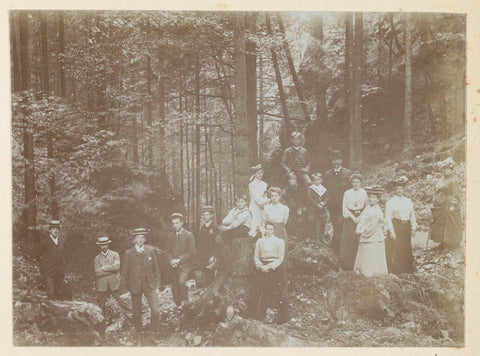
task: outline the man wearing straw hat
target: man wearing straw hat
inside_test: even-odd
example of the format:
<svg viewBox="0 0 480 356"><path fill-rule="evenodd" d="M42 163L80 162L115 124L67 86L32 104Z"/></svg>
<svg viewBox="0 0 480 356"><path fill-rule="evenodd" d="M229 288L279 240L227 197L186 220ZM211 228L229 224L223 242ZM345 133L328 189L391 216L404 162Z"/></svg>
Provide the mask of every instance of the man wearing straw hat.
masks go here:
<svg viewBox="0 0 480 356"><path fill-rule="evenodd" d="M160 270L157 262L155 250L152 246L145 245L147 233L146 228L138 228L134 230L134 247L126 251L121 270L121 276L120 285L121 297L126 296L128 290L131 296L133 315L133 321L136 332L139 333L142 331L142 295L144 295L148 303L151 310L151 315L150 330L155 331L158 325L159 313L159 305L156 291L160 284Z"/></svg>
<svg viewBox="0 0 480 356"><path fill-rule="evenodd" d="M63 241L60 237L60 230L61 224L59 220L51 220L49 223L49 237L42 240L39 244L37 251L37 257L40 262L40 272L46 288L48 299L61 299L64 280L65 267L64 250L64 245Z"/></svg>
<svg viewBox="0 0 480 356"><path fill-rule="evenodd" d="M126 302L120 298L119 290L120 284L120 258L118 253L109 249L111 241L109 237L103 236L105 237L98 237L96 243L100 248L100 253L94 258L94 266L96 277L96 281L97 303L102 310L103 314L106 320L106 302L109 296L112 295L119 305L124 315L129 319L128 314L131 310Z"/></svg>

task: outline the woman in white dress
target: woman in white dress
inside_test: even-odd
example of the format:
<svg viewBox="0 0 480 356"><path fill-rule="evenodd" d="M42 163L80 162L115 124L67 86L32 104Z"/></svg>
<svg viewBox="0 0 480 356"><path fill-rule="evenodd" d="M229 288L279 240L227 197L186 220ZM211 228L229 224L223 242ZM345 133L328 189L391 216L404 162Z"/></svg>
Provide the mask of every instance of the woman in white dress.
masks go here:
<svg viewBox="0 0 480 356"><path fill-rule="evenodd" d="M271 200L269 204L265 205L264 211L265 213L265 221L274 224L275 236L285 240L287 239L287 232L285 226L288 220L289 214L289 207L279 202L283 192L282 188L277 187L273 187L269 189L269 191Z"/></svg>
<svg viewBox="0 0 480 356"><path fill-rule="evenodd" d="M260 229L263 229L263 225L265 221L265 216L264 207L269 201L267 197L267 184L262 180L263 176L263 169L261 164L251 167L253 175L250 180L249 187L250 200L250 204L249 209L252 214L252 232L256 232Z"/></svg>
<svg viewBox="0 0 480 356"><path fill-rule="evenodd" d="M356 231L360 238L354 267L354 271L362 274L368 277L377 274L388 274L385 250L385 236L383 232L384 224L384 217L381 209L378 204L380 197L383 192L382 187L369 187L365 189L368 195L368 204L359 217L359 221L356 228Z"/></svg>

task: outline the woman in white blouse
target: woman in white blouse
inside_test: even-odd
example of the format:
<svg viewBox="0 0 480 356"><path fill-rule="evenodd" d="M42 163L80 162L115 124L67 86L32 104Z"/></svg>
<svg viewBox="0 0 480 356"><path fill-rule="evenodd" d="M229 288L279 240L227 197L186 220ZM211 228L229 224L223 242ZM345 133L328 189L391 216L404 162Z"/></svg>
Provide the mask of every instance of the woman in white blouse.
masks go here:
<svg viewBox="0 0 480 356"><path fill-rule="evenodd" d="M279 202L283 192L282 188L277 187L273 187L269 189L271 202L264 207L265 216L265 221L274 224L274 235L282 239L287 239L287 232L285 226L288 220L289 214L289 207Z"/></svg>
<svg viewBox="0 0 480 356"><path fill-rule="evenodd" d="M261 164L259 164L250 168L253 174L250 181L249 186L250 204L249 209L252 214L252 231L256 231L262 227L265 221L265 217L264 206L268 203L267 192L267 184L262 180L263 176L263 169Z"/></svg>
<svg viewBox="0 0 480 356"><path fill-rule="evenodd" d="M344 270L352 270L354 265L358 247L358 239L356 233L356 227L359 221L359 216L366 206L368 199L366 191L361 187L363 178L359 173L355 173L350 176L350 181L352 185L351 189L345 191L343 201L343 210L342 210L344 219L343 230L340 243L340 261L341 265Z"/></svg>
<svg viewBox="0 0 480 356"><path fill-rule="evenodd" d="M413 233L417 228L417 224L412 200L404 196L405 189L408 179L406 176L401 176L394 181L395 187L395 195L386 203L385 218L386 230L393 241L388 241L389 246L388 251L387 260L389 264L389 271L393 273L413 273L413 258L411 240Z"/></svg>

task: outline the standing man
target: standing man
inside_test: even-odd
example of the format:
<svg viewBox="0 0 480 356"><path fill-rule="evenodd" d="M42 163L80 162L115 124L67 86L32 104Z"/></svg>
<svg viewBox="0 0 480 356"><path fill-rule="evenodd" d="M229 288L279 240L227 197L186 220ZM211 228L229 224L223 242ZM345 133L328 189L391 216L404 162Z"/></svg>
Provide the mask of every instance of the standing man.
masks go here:
<svg viewBox="0 0 480 356"><path fill-rule="evenodd" d="M213 221L214 208L211 206L204 206L201 211L202 213L202 222L199 229L197 237L197 249L199 262L201 267L202 276L202 280L207 286L213 279L214 275L214 271L206 268L210 257L212 256L212 252L215 248L216 237L219 232L217 224Z"/></svg>
<svg viewBox="0 0 480 356"><path fill-rule="evenodd" d="M160 271L158 266L155 252L152 246L145 245L147 230L143 228L138 228L134 230L134 247L126 251L121 271L120 289L122 298L127 295L127 291L130 292L133 312L133 324L138 335L142 330L142 295L144 295L148 303L151 310L151 315L150 330L155 331L158 325L159 313L159 305L156 291L160 284Z"/></svg>
<svg viewBox="0 0 480 356"><path fill-rule="evenodd" d="M342 153L336 150L331 153L330 157L332 168L327 171L324 175L324 180L325 186L329 194L329 197L327 205L329 211L332 224L333 232L332 247L335 253L339 256L340 248L340 243L343 227L343 217L342 213L344 192L350 187L350 177L352 173L349 169L342 167Z"/></svg>
<svg viewBox="0 0 480 356"><path fill-rule="evenodd" d="M193 268L194 257L196 254L195 242L193 234L185 229L183 228L184 220L183 214L178 213L171 214L171 221L174 232L169 235L168 240L169 246L167 250L169 254L170 264L173 270L174 277L172 284L172 292L175 303L178 307L184 301L188 301L188 289L186 283Z"/></svg>
<svg viewBox="0 0 480 356"><path fill-rule="evenodd" d="M41 262L39 263L41 276L46 287L47 295L47 299L61 299L65 270L64 247L64 243L60 236L60 229L61 223L57 220L51 220L49 224L49 237L42 240L39 244L37 252L37 259Z"/></svg>
<svg viewBox="0 0 480 356"><path fill-rule="evenodd" d="M96 282L97 302L106 320L106 302L109 296L112 295L119 305L124 315L129 319L128 315L131 311L127 303L120 298L119 290L120 284L120 258L118 253L109 249L109 245L112 241L107 237L98 237L96 244L100 247L101 251L94 259L94 265L96 277Z"/></svg>

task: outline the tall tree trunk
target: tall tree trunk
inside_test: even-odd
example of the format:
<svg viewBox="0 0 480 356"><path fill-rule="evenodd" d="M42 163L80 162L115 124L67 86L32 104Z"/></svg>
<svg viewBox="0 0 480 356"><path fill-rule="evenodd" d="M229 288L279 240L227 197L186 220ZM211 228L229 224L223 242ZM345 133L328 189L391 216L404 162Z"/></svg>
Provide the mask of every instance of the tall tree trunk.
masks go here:
<svg viewBox="0 0 480 356"><path fill-rule="evenodd" d="M285 30L282 18L280 14L281 13L277 13L277 18L279 25L280 31L282 35L283 39L283 45L286 55L289 68L294 84L295 89L297 94L304 117L305 123L309 122L310 118L307 109L306 103L304 98L301 84L298 78L296 70L294 64L289 46L285 36Z"/></svg>
<svg viewBox="0 0 480 356"><path fill-rule="evenodd" d="M181 196L184 202L185 202L185 197L184 176L184 163L185 165L184 158L184 127L183 118L182 97L182 93L180 89L179 90L179 109L180 117L182 118L182 122L180 124L180 186ZM188 215L188 209L187 211L186 209L187 213Z"/></svg>
<svg viewBox="0 0 480 356"><path fill-rule="evenodd" d="M164 69L162 51L159 54L159 62L160 74L158 84L158 94L159 106L158 110L159 120L159 140L160 144L159 165L159 170L160 175L166 179L165 166L166 159L165 132L166 108L165 86L164 75ZM185 97L185 111L187 111L187 102Z"/></svg>
<svg viewBox="0 0 480 356"><path fill-rule="evenodd" d="M353 129L353 125L355 109L353 97L354 91L353 89L354 85L353 77L354 71L354 66L353 59L354 61L353 34L353 13L347 13L346 18L346 41L345 48L346 46L345 55L345 93L346 113L348 125L348 160L351 167L353 165L355 153L354 152L354 137L355 133Z"/></svg>
<svg viewBox="0 0 480 356"><path fill-rule="evenodd" d="M235 111L235 138L234 143L235 167L234 171L237 178L235 192L248 180L249 170L249 157L254 156L249 152L255 149L249 142L249 129L247 91L246 45L245 24L245 12L236 12L233 14L234 36L234 67L235 99L234 103Z"/></svg>
<svg viewBox="0 0 480 356"><path fill-rule="evenodd" d="M262 163L263 160L264 130L264 116L263 111L264 113L263 100L264 92L263 83L263 59L260 53L259 60L259 109L260 113L259 122L259 136L258 153L259 159Z"/></svg>
<svg viewBox="0 0 480 356"><path fill-rule="evenodd" d="M364 51L363 34L363 13L358 11L355 15L355 41L354 49L355 53L354 60L355 64L354 73L354 117L351 129L353 132L353 150L354 156L352 169L353 168L361 171L363 164L363 153L362 124L362 95L361 95L363 80Z"/></svg>
<svg viewBox="0 0 480 356"><path fill-rule="evenodd" d="M65 51L64 28L64 15L63 11L58 11L58 30L59 46L60 64L59 68L60 70L60 97L66 97L66 84L65 65L65 61L64 57Z"/></svg>
<svg viewBox="0 0 480 356"><path fill-rule="evenodd" d="M18 56L17 41L17 28L16 24L18 13L15 11L10 11L9 25L10 35L10 45L11 63L12 81L11 85L14 91L14 92L18 93L21 89L21 77L20 64Z"/></svg>
<svg viewBox="0 0 480 356"><path fill-rule="evenodd" d="M320 120L326 126L327 120L326 91L327 87L326 83L318 81L316 84L316 90L315 94L316 102L316 108L317 120ZM324 42L323 25L323 13L315 14L313 28L313 34L314 38L318 41L316 45L323 47ZM323 59L322 56L320 65L324 66Z"/></svg>
<svg viewBox="0 0 480 356"><path fill-rule="evenodd" d="M246 40L246 80L247 108L248 134L248 140L251 148L256 148L249 150L249 161L253 166L258 160L257 150L258 145L257 134L258 129L257 120L257 104L256 95L257 91L256 84L256 61L257 57L256 52L256 44L251 40ZM256 12L249 12L246 16L246 27L250 34L256 34Z"/></svg>
<svg viewBox="0 0 480 356"><path fill-rule="evenodd" d="M147 149L147 166L152 167L153 163L153 153L152 120L152 82L151 59L150 54L147 50L146 57L146 78L147 82L146 85L146 89L145 116L148 136ZM147 27L147 34L149 34L150 25L148 22Z"/></svg>
<svg viewBox="0 0 480 356"><path fill-rule="evenodd" d="M379 86L383 85L382 84L381 76L382 58L382 43L383 31L382 24L383 16L382 14L378 14L378 53L377 74L377 81Z"/></svg>
<svg viewBox="0 0 480 356"><path fill-rule="evenodd" d="M272 60L274 67L276 80L279 92L284 119L285 129L285 133L286 137L289 137L292 131L292 129L289 117L287 104L282 81L281 74L275 49L272 46L271 51ZM267 11L265 14L267 31L268 35L272 37L272 32L270 16ZM284 139L283 142L287 142Z"/></svg>
<svg viewBox="0 0 480 356"><path fill-rule="evenodd" d="M192 186L191 173L190 160L189 135L189 127L187 124L185 127L186 155L186 159L187 177L187 224L190 225L190 220L192 213Z"/></svg>
<svg viewBox="0 0 480 356"><path fill-rule="evenodd" d="M95 104L96 102L95 109L97 117L97 122L98 130L108 130L109 126L107 122L107 105L106 101L107 89L107 66L106 59L103 53L98 53L100 63L96 69L95 74L95 85L97 89L96 91ZM102 43L101 33L104 29L104 24L102 23L103 17L103 13L101 16L98 12L95 18L95 23L97 28L101 30L97 32L96 41L97 45Z"/></svg>
<svg viewBox="0 0 480 356"><path fill-rule="evenodd" d="M409 150L413 147L412 136L412 70L411 59L412 53L411 44L411 16L408 12L405 15L405 90L404 133L405 140L404 143L404 150Z"/></svg>
<svg viewBox="0 0 480 356"><path fill-rule="evenodd" d="M40 34L41 50L42 76L41 80L42 84L42 93L48 98L50 94L49 69L48 56L47 23L46 14L44 11L40 11ZM59 218L58 213L58 205L56 197L56 184L55 173L53 165L54 154L53 153L53 132L49 126L47 133L47 157L51 165L49 175L50 201L50 213L52 218L57 219Z"/></svg>
<svg viewBox="0 0 480 356"><path fill-rule="evenodd" d="M137 131L137 119L136 114L132 112L131 114L132 132L132 137L133 157L133 161L135 166L139 166L139 149Z"/></svg>
<svg viewBox="0 0 480 356"><path fill-rule="evenodd" d="M198 51L195 54L195 106L196 110L195 115L196 119L195 132L196 156L195 179L195 188L196 192L195 199L195 225L198 230L199 225L201 194L201 178L200 173L201 169L200 160L200 125L199 127L201 110L200 93L200 61Z"/></svg>
<svg viewBox="0 0 480 356"><path fill-rule="evenodd" d="M29 101L28 96L25 92L30 89L30 66L28 52L29 32L27 14L24 10L18 13L19 36L21 79L21 89L23 93L23 108L24 122L23 135L24 147L25 169L24 173L25 191L25 202L24 219L25 234L28 242L38 242L34 231L36 224L37 207L36 206L35 171L34 165L35 161L34 152L33 129L31 123L29 122L30 118Z"/></svg>

